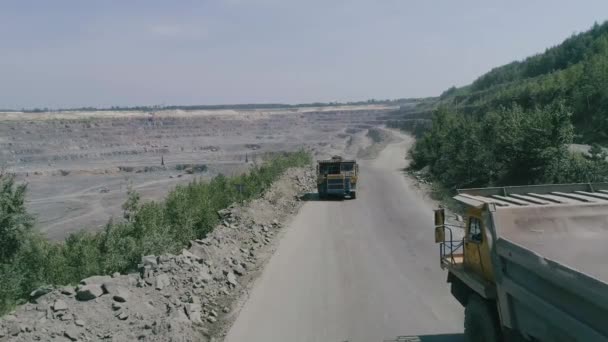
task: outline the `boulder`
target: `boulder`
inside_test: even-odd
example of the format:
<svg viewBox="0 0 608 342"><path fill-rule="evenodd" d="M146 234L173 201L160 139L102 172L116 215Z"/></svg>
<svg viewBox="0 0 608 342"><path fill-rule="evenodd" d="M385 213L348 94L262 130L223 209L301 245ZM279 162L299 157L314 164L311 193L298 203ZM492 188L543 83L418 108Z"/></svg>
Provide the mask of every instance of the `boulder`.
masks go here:
<svg viewBox="0 0 608 342"><path fill-rule="evenodd" d="M174 255L170 254L164 254L160 256L159 255L158 262L159 264L163 264L168 263L174 258Z"/></svg>
<svg viewBox="0 0 608 342"><path fill-rule="evenodd" d="M126 302L128 299L130 295L130 291L122 286L114 283L105 283L102 285L104 292L105 292L109 294L115 301L120 302Z"/></svg>
<svg viewBox="0 0 608 342"><path fill-rule="evenodd" d="M123 311L119 313L115 316L120 320L124 320L128 319L128 314L125 312Z"/></svg>
<svg viewBox="0 0 608 342"><path fill-rule="evenodd" d="M199 323L201 322L200 315L202 311L202 308L200 304L188 304L186 305L185 306L185 312L189 319L193 322Z"/></svg>
<svg viewBox="0 0 608 342"><path fill-rule="evenodd" d="M233 271L236 275L241 276L243 276L245 274L245 270L241 265L237 265L233 267Z"/></svg>
<svg viewBox="0 0 608 342"><path fill-rule="evenodd" d="M205 268L206 269L201 270L198 275L197 280L203 283L207 283L211 282L213 278L209 272L209 270Z"/></svg>
<svg viewBox="0 0 608 342"><path fill-rule="evenodd" d="M60 311L64 311L68 309L68 306L66 302L60 299L58 299L54 302L53 307L53 311L56 312Z"/></svg>
<svg viewBox="0 0 608 342"><path fill-rule="evenodd" d="M78 341L78 333L76 330L68 328L64 332L64 336L70 340L73 341Z"/></svg>
<svg viewBox="0 0 608 342"><path fill-rule="evenodd" d="M231 272L229 272L226 277L227 280L229 284L234 285L232 286L237 286L238 284L235 274Z"/></svg>
<svg viewBox="0 0 608 342"><path fill-rule="evenodd" d="M68 296L73 296L75 294L75 290L74 287L70 286L64 286L66 287L62 287L60 290L61 293Z"/></svg>
<svg viewBox="0 0 608 342"><path fill-rule="evenodd" d="M218 215L220 218L224 218L229 216L231 215L231 211L228 209L222 209L217 211Z"/></svg>
<svg viewBox="0 0 608 342"><path fill-rule="evenodd" d="M147 255L149 256L143 256L141 260L141 264L144 266L151 266L155 268L157 265L158 267L158 261L156 256L152 255Z"/></svg>
<svg viewBox="0 0 608 342"><path fill-rule="evenodd" d="M45 287L41 287L35 290L30 293L30 298L32 299L36 299L46 294L50 293L53 289L52 287L48 286L43 286Z"/></svg>
<svg viewBox="0 0 608 342"><path fill-rule="evenodd" d="M170 279L168 275L164 273L157 276L156 275L155 287L157 290L161 290L170 285Z"/></svg>
<svg viewBox="0 0 608 342"><path fill-rule="evenodd" d="M198 256L185 249L183 249L182 252L182 256L189 258L193 260L198 261L202 258Z"/></svg>
<svg viewBox="0 0 608 342"><path fill-rule="evenodd" d="M89 285L84 285L79 287L77 292L76 294L76 298L81 301L86 301L94 299L104 294L104 291L101 285L97 284L91 284Z"/></svg>
<svg viewBox="0 0 608 342"><path fill-rule="evenodd" d="M20 326L15 322L9 322L7 326L7 331L9 336L18 336L21 332Z"/></svg>

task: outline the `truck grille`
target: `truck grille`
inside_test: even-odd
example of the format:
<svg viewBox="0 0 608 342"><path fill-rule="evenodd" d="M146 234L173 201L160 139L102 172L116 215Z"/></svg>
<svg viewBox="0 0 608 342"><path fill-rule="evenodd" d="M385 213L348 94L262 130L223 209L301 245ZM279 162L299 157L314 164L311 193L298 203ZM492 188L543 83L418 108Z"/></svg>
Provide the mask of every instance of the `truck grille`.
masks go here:
<svg viewBox="0 0 608 342"><path fill-rule="evenodd" d="M343 189L344 187L344 183L343 179L328 179L327 182L327 186L328 190L331 189Z"/></svg>

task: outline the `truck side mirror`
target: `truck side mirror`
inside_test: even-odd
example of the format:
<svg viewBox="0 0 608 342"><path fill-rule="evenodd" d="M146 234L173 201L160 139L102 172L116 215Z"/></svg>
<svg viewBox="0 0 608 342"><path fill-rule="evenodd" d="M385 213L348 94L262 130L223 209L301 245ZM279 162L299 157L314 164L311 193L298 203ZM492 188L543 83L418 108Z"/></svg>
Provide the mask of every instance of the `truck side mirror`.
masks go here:
<svg viewBox="0 0 608 342"><path fill-rule="evenodd" d="M445 211L443 208L439 208L434 211L434 215L435 237L435 242L437 243L444 242L445 240Z"/></svg>

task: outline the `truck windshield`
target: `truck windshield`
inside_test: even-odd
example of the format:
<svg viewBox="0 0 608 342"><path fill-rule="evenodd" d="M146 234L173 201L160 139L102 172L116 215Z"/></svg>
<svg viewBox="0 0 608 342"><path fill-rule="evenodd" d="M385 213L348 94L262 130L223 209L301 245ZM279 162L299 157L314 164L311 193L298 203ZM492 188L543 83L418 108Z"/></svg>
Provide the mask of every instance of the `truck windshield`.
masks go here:
<svg viewBox="0 0 608 342"><path fill-rule="evenodd" d="M354 163L342 163L341 166L341 171L344 172L352 172L354 168Z"/></svg>
<svg viewBox="0 0 608 342"><path fill-rule="evenodd" d="M319 165L319 170L320 174L340 174L340 163L323 163Z"/></svg>

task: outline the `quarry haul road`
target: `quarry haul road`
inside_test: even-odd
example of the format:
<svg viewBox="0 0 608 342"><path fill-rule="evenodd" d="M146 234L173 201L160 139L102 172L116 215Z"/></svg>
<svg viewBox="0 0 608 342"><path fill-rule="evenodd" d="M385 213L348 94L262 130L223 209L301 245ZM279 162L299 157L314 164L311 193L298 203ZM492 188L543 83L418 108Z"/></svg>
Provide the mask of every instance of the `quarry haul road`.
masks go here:
<svg viewBox="0 0 608 342"><path fill-rule="evenodd" d="M438 248L433 241L433 205L418 194L400 170L406 165L405 154L413 139L404 135L404 141L388 145L375 160L361 161L361 181L357 200L323 201L312 200L304 205L289 227L261 276L256 282L246 302L224 340L228 342L288 341L293 342L380 342L386 340L395 340L397 336L420 336L410 341L453 342L462 340L464 310L450 294L445 272L439 268Z"/></svg>

